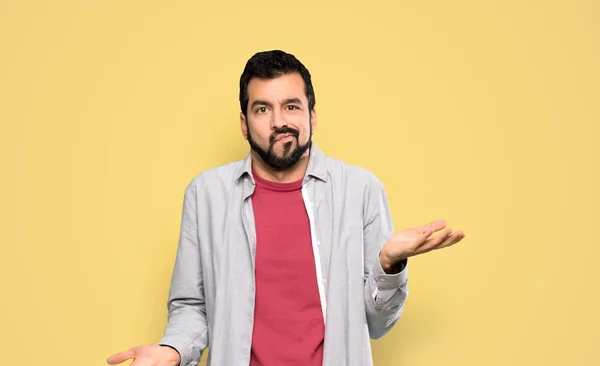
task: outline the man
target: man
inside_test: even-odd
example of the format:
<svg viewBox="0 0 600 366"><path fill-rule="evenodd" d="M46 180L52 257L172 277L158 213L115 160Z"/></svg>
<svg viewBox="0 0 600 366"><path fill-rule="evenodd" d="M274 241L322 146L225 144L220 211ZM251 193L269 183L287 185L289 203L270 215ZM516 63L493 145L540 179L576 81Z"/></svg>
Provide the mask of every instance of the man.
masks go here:
<svg viewBox="0 0 600 366"><path fill-rule="evenodd" d="M256 53L247 63L240 80L241 131L251 148L248 158L203 172L186 187L180 237L168 302L168 322L164 336L158 344L138 346L110 357L107 363L115 365L133 357L135 366L196 366L205 348L210 347L208 364L222 366L295 365L356 366L373 365L369 338L377 339L387 333L400 318L408 292L407 275L407 257L450 246L465 237L462 232L452 233L441 220L394 234L386 194L380 181L371 172L324 155L310 139L317 126L314 92L309 71L294 56L281 51Z"/></svg>

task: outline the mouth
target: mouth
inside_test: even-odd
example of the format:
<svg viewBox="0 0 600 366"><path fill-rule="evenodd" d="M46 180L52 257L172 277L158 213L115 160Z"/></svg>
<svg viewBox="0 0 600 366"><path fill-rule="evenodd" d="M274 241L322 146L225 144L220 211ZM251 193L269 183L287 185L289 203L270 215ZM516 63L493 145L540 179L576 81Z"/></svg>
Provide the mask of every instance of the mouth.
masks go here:
<svg viewBox="0 0 600 366"><path fill-rule="evenodd" d="M286 133L278 135L277 134L276 141L288 141L293 139L294 135L289 133Z"/></svg>

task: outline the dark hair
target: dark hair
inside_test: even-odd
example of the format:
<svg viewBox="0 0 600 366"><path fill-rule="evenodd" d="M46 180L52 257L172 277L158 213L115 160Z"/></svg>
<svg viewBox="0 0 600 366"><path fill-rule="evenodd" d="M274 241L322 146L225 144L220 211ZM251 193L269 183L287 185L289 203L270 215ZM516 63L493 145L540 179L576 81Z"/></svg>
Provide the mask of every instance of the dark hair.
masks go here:
<svg viewBox="0 0 600 366"><path fill-rule="evenodd" d="M247 62L240 79L239 101L242 113L247 117L247 110L249 98L247 89L250 81L253 77L264 79L273 79L285 74L296 72L300 74L304 81L305 87L305 93L308 100L309 111L313 111L316 103L315 96L311 80L311 75L304 65L294 56L280 50L272 50L255 53Z"/></svg>

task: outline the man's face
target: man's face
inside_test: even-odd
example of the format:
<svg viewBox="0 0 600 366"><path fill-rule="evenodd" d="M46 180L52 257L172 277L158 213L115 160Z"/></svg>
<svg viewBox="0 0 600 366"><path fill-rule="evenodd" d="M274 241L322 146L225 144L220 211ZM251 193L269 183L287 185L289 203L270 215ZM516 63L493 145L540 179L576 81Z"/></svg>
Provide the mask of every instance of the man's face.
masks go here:
<svg viewBox="0 0 600 366"><path fill-rule="evenodd" d="M261 157L263 161L273 169L279 171L287 170L296 164L307 151L310 146L312 133L316 124L316 112L309 112L304 82L299 73L289 73L273 79L264 79L252 78L248 85L248 97L247 118L241 113L241 127L243 135L248 141L252 149Z"/></svg>

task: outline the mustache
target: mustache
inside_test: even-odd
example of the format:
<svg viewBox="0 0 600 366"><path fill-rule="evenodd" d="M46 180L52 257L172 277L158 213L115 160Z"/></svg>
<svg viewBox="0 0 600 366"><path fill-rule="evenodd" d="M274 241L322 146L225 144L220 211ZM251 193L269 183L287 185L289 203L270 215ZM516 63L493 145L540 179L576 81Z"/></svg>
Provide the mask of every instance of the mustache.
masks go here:
<svg viewBox="0 0 600 366"><path fill-rule="evenodd" d="M284 126L284 127L278 129L274 131L272 135L270 137L270 144L274 144L278 135L283 134L288 134L292 135L297 138L299 137L299 131L295 129Z"/></svg>

